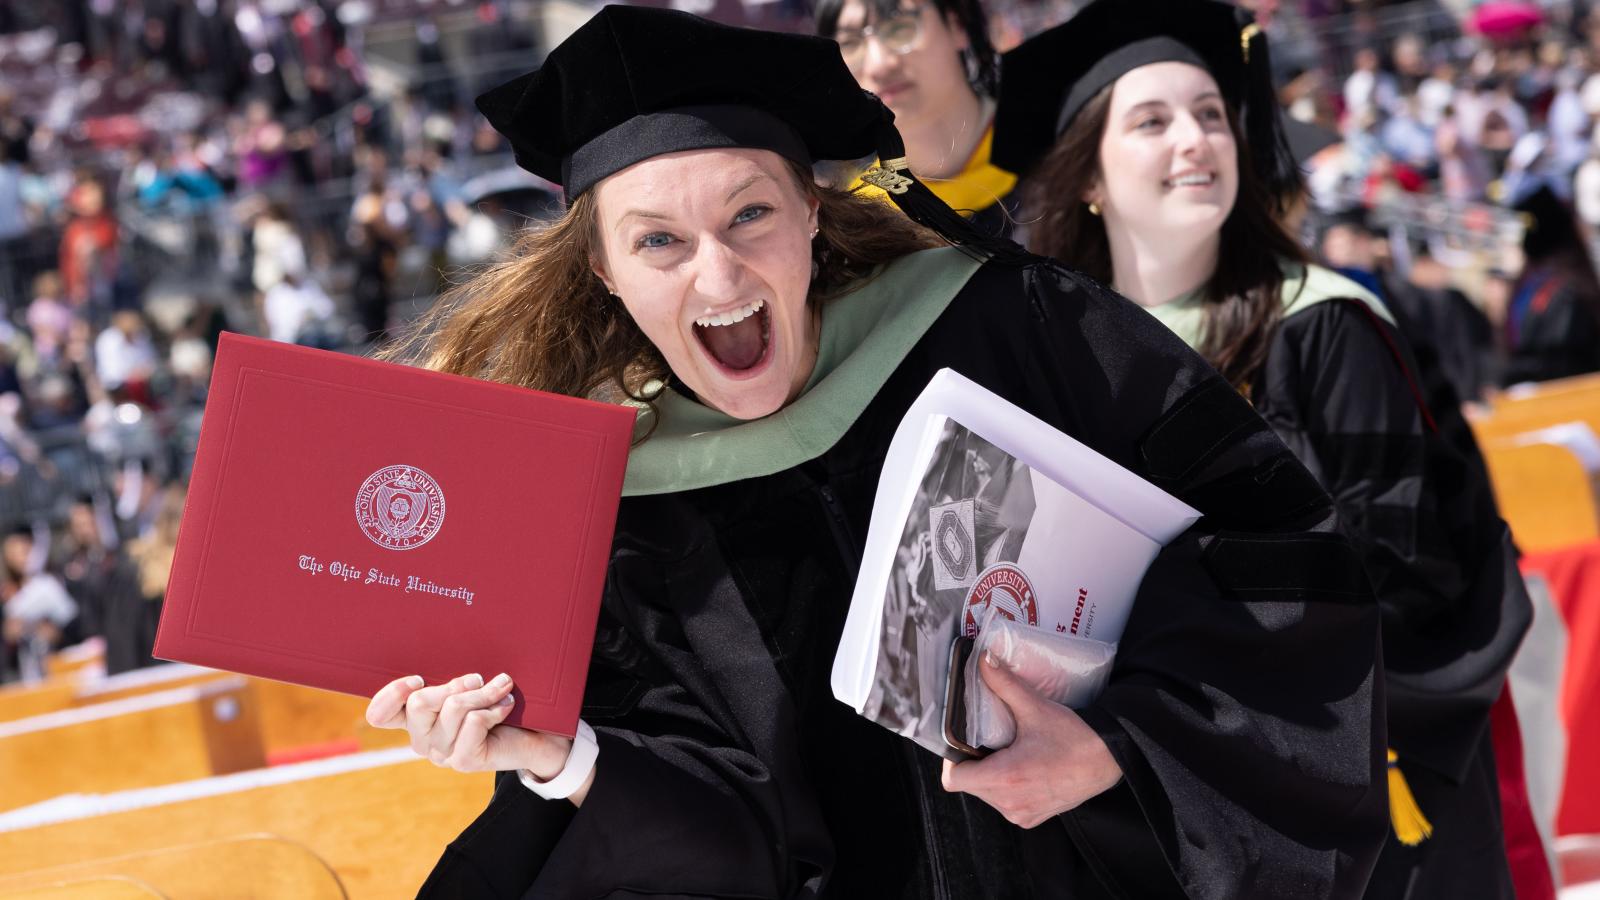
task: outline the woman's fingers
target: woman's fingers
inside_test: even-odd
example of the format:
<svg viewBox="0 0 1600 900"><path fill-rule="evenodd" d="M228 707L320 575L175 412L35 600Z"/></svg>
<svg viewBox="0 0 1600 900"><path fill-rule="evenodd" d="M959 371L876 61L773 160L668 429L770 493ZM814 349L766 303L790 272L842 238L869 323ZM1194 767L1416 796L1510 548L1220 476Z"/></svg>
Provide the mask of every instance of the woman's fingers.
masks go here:
<svg viewBox="0 0 1600 900"><path fill-rule="evenodd" d="M429 735L430 758L437 762L451 755L464 719L473 711L491 707L510 692L512 685L510 677L503 673L480 688L464 690L450 695L444 699L436 721Z"/></svg>
<svg viewBox="0 0 1600 900"><path fill-rule="evenodd" d="M479 674L469 674L457 678L447 683L414 691L405 702L405 719L412 749L420 756L430 756L430 735L446 698L453 694L481 688L484 682Z"/></svg>
<svg viewBox="0 0 1600 900"><path fill-rule="evenodd" d="M1015 673L1001 665L992 653L986 652L979 666L980 676L985 684L1005 705L1017 721L1020 730L1025 722L1031 719L1034 711L1044 701L1035 689L1021 680Z"/></svg>
<svg viewBox="0 0 1600 900"><path fill-rule="evenodd" d="M513 706L512 698L507 693L502 699L490 707L471 710L465 714L451 751L445 759L444 764L461 771L475 771L498 768L490 758L487 748L490 730L503 722Z"/></svg>
<svg viewBox="0 0 1600 900"><path fill-rule="evenodd" d="M406 727L405 708L407 700L413 692L423 687L424 681L420 675L412 675L389 682L372 697L366 712L366 719L371 726L379 728L397 729Z"/></svg>

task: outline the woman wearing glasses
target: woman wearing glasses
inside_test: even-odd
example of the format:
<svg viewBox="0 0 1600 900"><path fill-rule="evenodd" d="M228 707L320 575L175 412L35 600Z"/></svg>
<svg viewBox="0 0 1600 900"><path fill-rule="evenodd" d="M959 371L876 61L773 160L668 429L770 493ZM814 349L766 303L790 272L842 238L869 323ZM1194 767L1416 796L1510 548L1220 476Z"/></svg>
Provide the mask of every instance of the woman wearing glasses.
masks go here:
<svg viewBox="0 0 1600 900"><path fill-rule="evenodd" d="M1210 0L1096 0L1070 20L1006 54L995 155L1025 174L1024 208L1031 248L1115 286L1199 351L1243 394L1336 500L1344 529L1359 549L1381 605L1393 836L1382 851L1367 898L1512 897L1488 715L1501 696L1507 667L1530 621L1529 604L1484 475L1443 441L1424 405L1409 352L1381 301L1353 282L1307 262L1274 215L1299 178L1282 136L1264 36L1227 4Z"/></svg>
<svg viewBox="0 0 1600 900"><path fill-rule="evenodd" d="M1015 176L989 163L997 73L996 55L987 35L987 21L977 0L821 0L816 5L817 33L835 39L852 74L863 87L877 95L895 115L895 124L903 137L910 169L942 200L971 219L984 234L1009 234Z"/></svg>

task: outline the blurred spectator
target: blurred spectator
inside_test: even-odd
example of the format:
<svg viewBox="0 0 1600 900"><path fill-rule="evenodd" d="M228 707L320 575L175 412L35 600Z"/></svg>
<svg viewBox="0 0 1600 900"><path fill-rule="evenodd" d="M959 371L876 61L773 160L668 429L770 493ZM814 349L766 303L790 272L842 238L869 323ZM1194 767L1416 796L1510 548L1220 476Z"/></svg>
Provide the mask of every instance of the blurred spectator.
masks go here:
<svg viewBox="0 0 1600 900"><path fill-rule="evenodd" d="M404 202L392 197L383 169L380 165L372 173L367 189L357 198L351 217L349 241L355 257L356 271L352 293L357 318L366 340L380 342L386 339L395 272L399 261L399 253L409 213Z"/></svg>
<svg viewBox="0 0 1600 900"><path fill-rule="evenodd" d="M1419 111L1421 103L1415 95L1407 95L1398 105L1396 113L1387 120L1380 131L1383 149L1387 154L1419 171L1433 173L1437 164L1437 150L1434 129L1423 122Z"/></svg>
<svg viewBox="0 0 1600 900"><path fill-rule="evenodd" d="M138 202L145 207L171 206L185 212L208 209L217 204L223 196L222 186L192 152L163 151L154 159L149 179L140 187L137 196Z"/></svg>
<svg viewBox="0 0 1600 900"><path fill-rule="evenodd" d="M111 307L111 292L117 269L118 225L107 207L104 189L91 175L81 174L76 180L67 201L72 217L64 231L60 247L60 271L67 299L76 307L89 309L91 316L105 314Z"/></svg>
<svg viewBox="0 0 1600 900"><path fill-rule="evenodd" d="M1585 159L1589 152L1591 117L1584 109L1578 93L1579 71L1567 69L1559 73L1556 80L1557 88L1546 116L1548 130L1553 147L1552 153L1553 167L1557 172L1570 173Z"/></svg>
<svg viewBox="0 0 1600 900"><path fill-rule="evenodd" d="M256 291L264 294L289 275L301 276L305 274L308 266L305 248L297 230L290 220L286 210L280 203L268 203L255 220L252 237L253 253L252 282Z"/></svg>
<svg viewBox="0 0 1600 900"><path fill-rule="evenodd" d="M74 320L73 311L64 300L64 286L58 273L52 270L36 275L33 284L33 298L27 308L25 321L32 335L34 352L40 357L47 361L57 358L65 348Z"/></svg>
<svg viewBox="0 0 1600 900"><path fill-rule="evenodd" d="M1575 177L1573 189L1573 197L1576 210L1581 220L1596 233L1600 233L1600 124L1597 124L1593 133L1587 158L1579 165Z"/></svg>
<svg viewBox="0 0 1600 900"><path fill-rule="evenodd" d="M287 275L264 294L262 302L262 313L268 336L274 340L326 349L334 349L342 342L333 325L334 305L315 280L308 277Z"/></svg>
<svg viewBox="0 0 1600 900"><path fill-rule="evenodd" d="M1399 97L1394 77L1380 68L1381 63L1377 50L1371 47L1364 47L1356 51L1354 58L1354 70L1344 83L1343 96L1347 114L1356 117L1372 114L1383 114L1396 108Z"/></svg>
<svg viewBox="0 0 1600 900"><path fill-rule="evenodd" d="M3 620L4 668L25 681L40 681L45 675L45 657L60 646L78 615L78 606L56 577L43 571L43 557L37 553L33 529L21 525L6 536L0 546L0 556L3 560L3 585L0 590L3 601Z"/></svg>
<svg viewBox="0 0 1600 900"><path fill-rule="evenodd" d="M17 265L29 227L23 193L23 169L19 160L13 157L17 150L8 142L0 140L0 309L6 309L17 303L24 275Z"/></svg>
<svg viewBox="0 0 1600 900"><path fill-rule="evenodd" d="M105 615L106 662L108 672L114 673L154 664L151 655L163 600L168 584L186 492L180 485L171 485L161 491L156 515L149 532L129 542L128 555L135 567L137 592L116 592L108 597Z"/></svg>
<svg viewBox="0 0 1600 900"><path fill-rule="evenodd" d="M1417 86L1416 95L1418 103L1417 112L1419 120L1430 128L1437 128L1451 112L1455 93L1456 67L1447 61L1436 65L1428 76Z"/></svg>
<svg viewBox="0 0 1600 900"><path fill-rule="evenodd" d="M253 99L247 106L235 145L235 154L239 161L239 176L242 187L249 190L263 190L278 183L286 177L289 171L289 153L284 126L272 117L270 106L262 99Z"/></svg>
<svg viewBox="0 0 1600 900"><path fill-rule="evenodd" d="M10 159L19 164L23 164L29 161L29 144L34 128L33 123L16 109L16 94L8 85L0 84L0 155Z"/></svg>
<svg viewBox="0 0 1600 900"><path fill-rule="evenodd" d="M1600 370L1600 283L1572 213L1552 190L1542 186L1516 206L1528 218L1522 245L1524 268L1513 287L1504 326L1508 360L1503 380L1506 385L1566 377Z"/></svg>
<svg viewBox="0 0 1600 900"><path fill-rule="evenodd" d="M1439 176L1441 193L1446 198L1458 204L1483 199L1491 179L1489 164L1479 150L1466 135L1459 119L1450 107L1435 134L1439 163Z"/></svg>
<svg viewBox="0 0 1600 900"><path fill-rule="evenodd" d="M79 604L79 629L84 636L106 635L106 609L119 602L111 599L114 594L136 588L132 569L121 550L107 509L103 509L92 496L82 495L74 500L68 511L67 522L55 552L58 568L67 591Z"/></svg>
<svg viewBox="0 0 1600 900"><path fill-rule="evenodd" d="M149 400L149 382L156 369L158 357L142 315L134 310L120 310L113 315L111 323L95 340L94 351L95 366L101 382L108 392L121 392L142 401Z"/></svg>

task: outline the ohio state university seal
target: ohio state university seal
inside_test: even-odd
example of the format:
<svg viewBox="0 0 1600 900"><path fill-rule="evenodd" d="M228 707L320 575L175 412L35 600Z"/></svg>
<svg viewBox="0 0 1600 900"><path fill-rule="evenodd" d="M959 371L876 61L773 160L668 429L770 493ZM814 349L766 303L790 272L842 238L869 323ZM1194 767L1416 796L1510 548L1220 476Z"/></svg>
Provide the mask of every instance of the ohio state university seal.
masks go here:
<svg viewBox="0 0 1600 900"><path fill-rule="evenodd" d="M1006 618L1033 626L1038 625L1038 608L1033 588L1020 568L1011 563L1002 562L992 565L981 572L966 597L963 616L963 635L975 637L988 609L992 606Z"/></svg>
<svg viewBox="0 0 1600 900"><path fill-rule="evenodd" d="M441 488L431 476L414 466L394 465L379 470L364 480L357 493L355 503L356 520L363 533L379 546L394 550L409 550L426 543L438 533L445 515L445 500Z"/></svg>

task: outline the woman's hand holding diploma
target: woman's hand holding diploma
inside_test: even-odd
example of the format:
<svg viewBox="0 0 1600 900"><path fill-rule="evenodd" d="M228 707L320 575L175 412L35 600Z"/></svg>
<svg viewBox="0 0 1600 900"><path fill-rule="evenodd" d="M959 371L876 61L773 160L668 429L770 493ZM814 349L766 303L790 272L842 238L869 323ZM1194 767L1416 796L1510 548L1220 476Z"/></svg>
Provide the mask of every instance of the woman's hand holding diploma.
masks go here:
<svg viewBox="0 0 1600 900"><path fill-rule="evenodd" d="M413 751L439 766L464 772L529 770L537 780L549 781L563 770L573 743L570 738L503 724L513 705L511 678L503 673L486 684L480 675L468 674L439 685L425 687L423 677L414 675L392 681L374 695L367 710L367 720L373 727L407 730ZM595 776L591 770L588 780L568 798L576 806L580 806Z"/></svg>

